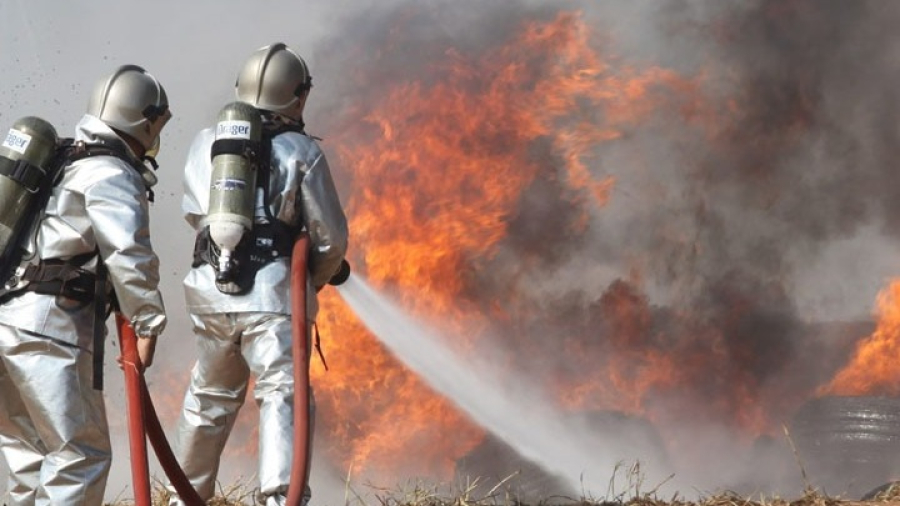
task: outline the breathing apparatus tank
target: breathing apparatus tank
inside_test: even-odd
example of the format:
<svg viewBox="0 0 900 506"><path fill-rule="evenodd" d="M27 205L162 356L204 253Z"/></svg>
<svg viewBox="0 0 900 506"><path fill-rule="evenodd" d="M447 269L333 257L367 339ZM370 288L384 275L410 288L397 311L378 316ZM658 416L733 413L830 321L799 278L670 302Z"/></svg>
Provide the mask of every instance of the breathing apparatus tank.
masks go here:
<svg viewBox="0 0 900 506"><path fill-rule="evenodd" d="M41 118L29 116L16 120L0 145L0 289L12 277L24 251L24 238L29 232L49 193L55 174L51 172L59 140L56 130L51 124Z"/></svg>
<svg viewBox="0 0 900 506"><path fill-rule="evenodd" d="M226 294L236 291L234 281L237 274L233 254L244 235L253 225L256 194L257 163L256 159L262 135L262 123L259 111L249 104L242 102L232 102L223 107L219 114L212 151L212 169L207 220L211 240L219 250L216 268L216 286Z"/></svg>

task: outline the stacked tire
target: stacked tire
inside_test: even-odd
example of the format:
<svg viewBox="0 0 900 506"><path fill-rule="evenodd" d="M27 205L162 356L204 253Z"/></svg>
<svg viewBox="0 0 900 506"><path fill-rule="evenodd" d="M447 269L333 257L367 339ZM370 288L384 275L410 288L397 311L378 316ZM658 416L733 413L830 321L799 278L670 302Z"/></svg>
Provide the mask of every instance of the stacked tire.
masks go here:
<svg viewBox="0 0 900 506"><path fill-rule="evenodd" d="M832 496L857 498L897 477L900 470L900 398L869 396L827 396L810 400L795 413L791 426L791 435L797 449L799 460L806 473L811 485Z"/></svg>

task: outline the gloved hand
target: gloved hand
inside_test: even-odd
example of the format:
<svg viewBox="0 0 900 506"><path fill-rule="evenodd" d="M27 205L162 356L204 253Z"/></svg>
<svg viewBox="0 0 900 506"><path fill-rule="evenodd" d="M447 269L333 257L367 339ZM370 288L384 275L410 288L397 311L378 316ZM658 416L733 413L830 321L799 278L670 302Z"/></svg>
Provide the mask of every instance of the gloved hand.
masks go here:
<svg viewBox="0 0 900 506"><path fill-rule="evenodd" d="M351 272L351 268L349 263L345 258L341 263L341 264L338 270L327 283L333 286L337 286L342 284L348 279Z"/></svg>

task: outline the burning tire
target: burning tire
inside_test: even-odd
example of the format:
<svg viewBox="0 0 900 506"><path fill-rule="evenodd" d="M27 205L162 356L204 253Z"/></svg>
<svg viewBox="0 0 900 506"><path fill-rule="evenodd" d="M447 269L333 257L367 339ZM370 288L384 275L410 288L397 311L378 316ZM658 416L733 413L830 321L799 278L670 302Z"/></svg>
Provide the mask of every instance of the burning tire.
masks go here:
<svg viewBox="0 0 900 506"><path fill-rule="evenodd" d="M812 485L819 487L827 493L853 497L857 497L890 480L900 468L900 399L885 397L861 396L830 396L811 400L802 406L794 416L791 432L802 464Z"/></svg>

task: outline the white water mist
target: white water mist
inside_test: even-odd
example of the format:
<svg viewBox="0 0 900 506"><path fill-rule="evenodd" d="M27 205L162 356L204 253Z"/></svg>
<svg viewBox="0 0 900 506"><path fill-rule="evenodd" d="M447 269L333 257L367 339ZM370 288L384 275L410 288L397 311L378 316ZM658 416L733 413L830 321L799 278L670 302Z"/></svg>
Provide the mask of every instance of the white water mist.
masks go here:
<svg viewBox="0 0 900 506"><path fill-rule="evenodd" d="M448 337L422 322L414 319L402 311L397 304L377 292L358 276L352 275L340 289L341 296L373 334L399 359L428 383L433 389L453 402L477 423L546 471L563 479L573 493L592 495L598 491L607 491L608 481L619 463L612 452L598 451L595 434L554 408L533 376L517 378L515 382L504 381L502 386L491 374L492 368L476 358L462 357L443 344ZM515 384L515 390L511 392L509 384Z"/></svg>

